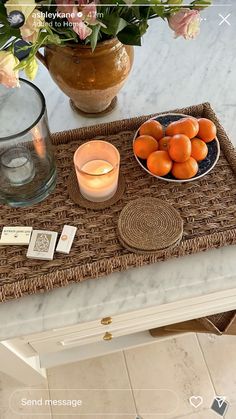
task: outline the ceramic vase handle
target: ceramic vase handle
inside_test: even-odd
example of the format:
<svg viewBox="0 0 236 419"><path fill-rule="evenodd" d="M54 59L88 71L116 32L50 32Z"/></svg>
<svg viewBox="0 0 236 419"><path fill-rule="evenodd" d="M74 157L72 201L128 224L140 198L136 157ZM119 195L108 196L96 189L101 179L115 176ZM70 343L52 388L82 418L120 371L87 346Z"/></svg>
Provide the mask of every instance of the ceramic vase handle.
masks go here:
<svg viewBox="0 0 236 419"><path fill-rule="evenodd" d="M48 69L48 66L46 60L44 56L41 52L37 51L36 56L43 65Z"/></svg>

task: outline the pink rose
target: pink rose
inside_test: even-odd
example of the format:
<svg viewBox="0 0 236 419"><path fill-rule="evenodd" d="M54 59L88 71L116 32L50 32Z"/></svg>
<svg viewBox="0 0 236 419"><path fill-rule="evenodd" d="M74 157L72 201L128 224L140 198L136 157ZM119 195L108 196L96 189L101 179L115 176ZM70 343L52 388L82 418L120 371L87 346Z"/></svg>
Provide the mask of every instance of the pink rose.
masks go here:
<svg viewBox="0 0 236 419"><path fill-rule="evenodd" d="M92 29L87 26L84 22L80 21L81 22L74 22L73 24L73 28L74 30L78 35L81 40L87 39L86 38L91 35L92 31Z"/></svg>
<svg viewBox="0 0 236 419"><path fill-rule="evenodd" d="M14 69L19 63L19 61L11 52L7 51L0 51L0 84L2 84L9 88L18 87L19 87L19 83L18 70L14 70Z"/></svg>
<svg viewBox="0 0 236 419"><path fill-rule="evenodd" d="M192 39L196 37L199 33L200 31L200 15L199 11L187 8L181 8L180 10L169 17L168 22L170 27L174 32L175 30L175 36L177 37L182 36L186 39Z"/></svg>
<svg viewBox="0 0 236 419"><path fill-rule="evenodd" d="M81 40L85 39L92 33L92 29L87 25L93 25L97 24L96 17L96 4L93 2L89 3L87 0L83 0L77 5L74 4L74 0L55 0L59 5L57 10L61 13L66 13L67 19L72 25L73 30L76 32Z"/></svg>

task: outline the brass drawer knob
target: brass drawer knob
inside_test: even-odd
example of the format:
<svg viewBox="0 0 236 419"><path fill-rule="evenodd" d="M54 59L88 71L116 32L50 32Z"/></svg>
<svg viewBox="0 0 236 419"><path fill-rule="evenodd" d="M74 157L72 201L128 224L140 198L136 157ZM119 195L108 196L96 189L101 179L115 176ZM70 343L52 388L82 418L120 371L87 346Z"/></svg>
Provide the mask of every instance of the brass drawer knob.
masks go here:
<svg viewBox="0 0 236 419"><path fill-rule="evenodd" d="M113 339L113 335L110 333L108 332L107 331L103 337L103 340L108 341L112 340Z"/></svg>
<svg viewBox="0 0 236 419"><path fill-rule="evenodd" d="M112 323L112 318L110 317L106 317L102 319L101 322L102 325L108 325Z"/></svg>

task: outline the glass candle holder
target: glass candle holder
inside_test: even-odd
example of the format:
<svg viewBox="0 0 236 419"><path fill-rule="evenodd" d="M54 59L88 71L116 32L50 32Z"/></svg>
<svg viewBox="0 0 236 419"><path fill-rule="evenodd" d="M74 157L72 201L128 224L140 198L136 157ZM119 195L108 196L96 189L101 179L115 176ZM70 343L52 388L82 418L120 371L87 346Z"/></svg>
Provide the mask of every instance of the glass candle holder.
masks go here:
<svg viewBox="0 0 236 419"><path fill-rule="evenodd" d="M28 206L43 200L55 188L56 178L56 171L54 158L48 125L45 101L44 97L40 90L33 84L23 79L20 79L20 88L8 89L0 84L0 191L0 202L8 204L14 207Z"/></svg>
<svg viewBox="0 0 236 419"><path fill-rule="evenodd" d="M111 199L116 192L118 184L120 159L119 151L111 144L107 142L99 140L93 140L81 145L76 151L74 155L74 163L78 182L81 194L89 201L98 202L102 202Z"/></svg>
<svg viewBox="0 0 236 419"><path fill-rule="evenodd" d="M7 178L12 185L23 185L31 181L35 174L35 170L33 162L30 154L25 147L16 147L5 150L0 157L0 161L2 168L3 175Z"/></svg>

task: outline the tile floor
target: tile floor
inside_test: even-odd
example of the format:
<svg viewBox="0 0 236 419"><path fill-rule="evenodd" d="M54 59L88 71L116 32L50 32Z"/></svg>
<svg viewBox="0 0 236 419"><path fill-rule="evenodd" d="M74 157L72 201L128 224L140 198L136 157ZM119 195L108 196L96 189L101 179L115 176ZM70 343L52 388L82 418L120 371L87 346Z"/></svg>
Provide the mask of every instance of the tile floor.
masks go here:
<svg viewBox="0 0 236 419"><path fill-rule="evenodd" d="M135 419L138 413L140 419L213 419L219 417L210 408L215 394L226 396L231 405L225 416L226 419L236 419L236 337L187 334L178 337L156 342L143 346L92 359L54 368L48 370L48 388L42 389L26 389L18 383L4 375L0 373L0 419L45 419L67 419L71 418L82 419ZM82 400L82 406L46 406L44 401L49 399L62 400ZM197 409L190 405L189 400L190 396L203 396L203 403ZM44 406L21 406L22 399L32 399L37 400Z"/></svg>

